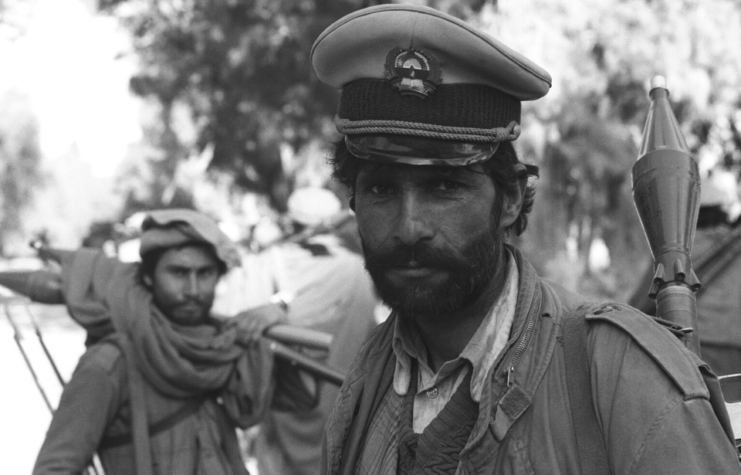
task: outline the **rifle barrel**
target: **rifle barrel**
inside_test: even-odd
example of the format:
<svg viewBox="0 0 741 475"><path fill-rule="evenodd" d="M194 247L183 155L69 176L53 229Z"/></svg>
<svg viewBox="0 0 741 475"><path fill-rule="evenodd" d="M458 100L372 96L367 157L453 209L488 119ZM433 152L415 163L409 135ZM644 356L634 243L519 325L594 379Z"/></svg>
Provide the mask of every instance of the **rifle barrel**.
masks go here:
<svg viewBox="0 0 741 475"><path fill-rule="evenodd" d="M39 391L49 411L53 414L54 410L44 389L40 382L37 374L21 342L23 338L20 330L11 315L10 308L10 304L6 302L4 305L5 314L13 329L14 333L14 339L16 343L35 384Z"/></svg>
<svg viewBox="0 0 741 475"><path fill-rule="evenodd" d="M324 365L278 342L273 340L270 345L270 349L277 357L285 360L305 371L319 378L327 381L337 386L341 386L346 376L339 371Z"/></svg>
<svg viewBox="0 0 741 475"><path fill-rule="evenodd" d="M288 345L298 345L313 349L328 350L332 344L333 338L331 334L314 330L288 325L274 325L266 330L265 336Z"/></svg>
<svg viewBox="0 0 741 475"><path fill-rule="evenodd" d="M66 387L66 383L59 370L57 365L48 348L43 337L41 330L31 310L29 305L24 305L27 314L28 314L34 328L35 333L42 349L54 372L56 376L58 381L62 387Z"/></svg>

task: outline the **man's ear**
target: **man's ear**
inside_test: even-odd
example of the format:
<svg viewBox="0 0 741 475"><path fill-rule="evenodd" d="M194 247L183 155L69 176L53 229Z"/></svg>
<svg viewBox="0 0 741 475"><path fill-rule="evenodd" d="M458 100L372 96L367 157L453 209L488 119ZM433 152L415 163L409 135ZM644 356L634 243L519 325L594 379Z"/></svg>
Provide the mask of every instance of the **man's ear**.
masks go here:
<svg viewBox="0 0 741 475"><path fill-rule="evenodd" d="M147 274L146 274L142 276L142 280L144 284L146 287L151 289L153 286L153 282L151 276Z"/></svg>
<svg viewBox="0 0 741 475"><path fill-rule="evenodd" d="M518 180L518 186L509 193L505 194L503 197L503 203L500 221L500 228L505 229L512 225L516 221L519 216L522 206L527 187L527 176Z"/></svg>

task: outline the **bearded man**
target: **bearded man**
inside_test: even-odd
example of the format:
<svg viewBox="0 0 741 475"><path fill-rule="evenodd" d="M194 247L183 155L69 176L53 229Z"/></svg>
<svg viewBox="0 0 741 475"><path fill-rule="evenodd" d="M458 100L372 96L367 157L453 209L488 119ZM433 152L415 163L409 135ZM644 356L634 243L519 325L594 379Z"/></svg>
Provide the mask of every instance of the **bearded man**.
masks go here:
<svg viewBox="0 0 741 475"><path fill-rule="evenodd" d="M142 225L141 264L122 263L90 248L77 251L43 251L61 262L63 299L72 317L88 331L88 347L63 393L33 470L34 475L82 473L97 451L106 475L159 474L247 475L234 427L246 428L259 422L272 402L279 407L309 408L312 398L304 390L297 372L282 366L277 383L273 373L276 368L266 343L259 340L260 331L279 318L277 305L263 307L241 314L227 324L210 317L216 285L228 268L240 262L235 246L210 218L191 210L170 209L149 212Z"/></svg>
<svg viewBox="0 0 741 475"><path fill-rule="evenodd" d="M320 80L342 90L336 125L342 135L332 158L335 176L349 188L369 271L383 300L393 309L393 315L367 338L350 370L325 430L323 474L485 474L564 473L663 474L740 473L732 433L715 375L676 336L646 315L618 303L594 304L538 276L519 250L506 242L508 234L524 232L535 192L528 179L538 168L521 163L511 142L520 135L520 102L545 96L552 82L548 73L525 57L462 21L429 8L405 5L385 5L361 10L337 21L321 34L312 48L312 62Z"/></svg>

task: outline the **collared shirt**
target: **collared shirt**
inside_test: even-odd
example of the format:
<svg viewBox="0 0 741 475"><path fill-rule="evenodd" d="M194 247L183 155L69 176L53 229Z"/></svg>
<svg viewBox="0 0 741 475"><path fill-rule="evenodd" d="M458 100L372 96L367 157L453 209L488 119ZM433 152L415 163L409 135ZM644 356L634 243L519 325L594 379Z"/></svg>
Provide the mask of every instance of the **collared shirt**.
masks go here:
<svg viewBox="0 0 741 475"><path fill-rule="evenodd" d="M392 347L396 357L396 364L392 389L387 392L378 410L372 418L355 471L356 475L378 475L395 474L398 458L399 419L403 397L409 391L412 373L411 369L413 358L418 360L418 391L415 397L413 409L413 431L420 434L442 410L469 371L473 371L471 379L471 396L476 402L480 402L484 383L497 358L506 345L514 319L518 293L519 273L513 256L508 254L507 276L501 293L492 308L458 358L444 363L437 373L433 373L427 362L427 350L419 334L412 331L397 318L394 329Z"/></svg>
<svg viewBox="0 0 741 475"><path fill-rule="evenodd" d="M421 433L444 407L468 372L472 370L471 385L471 393L473 401L480 402L484 382L496 359L507 343L514 318L518 292L519 275L513 256L508 255L508 263L507 276L501 293L495 302L490 312L481 323L471 339L457 359L445 362L436 374L431 370L427 361L427 350L420 335L411 331L400 319L396 321L392 346L397 359L393 383L394 391L401 396L405 395L409 389L412 375L411 368L413 358L418 361L418 391L415 396L413 412L413 430L417 433Z"/></svg>

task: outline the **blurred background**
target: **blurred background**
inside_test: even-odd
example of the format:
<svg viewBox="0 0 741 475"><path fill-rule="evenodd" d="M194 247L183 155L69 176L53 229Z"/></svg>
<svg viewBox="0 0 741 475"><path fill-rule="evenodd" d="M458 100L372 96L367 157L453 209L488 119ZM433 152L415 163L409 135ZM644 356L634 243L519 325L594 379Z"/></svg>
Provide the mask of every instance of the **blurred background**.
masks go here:
<svg viewBox="0 0 741 475"><path fill-rule="evenodd" d="M280 237L288 199L294 189L307 186L329 187L347 208L347 195L331 181L326 163L327 145L338 138L332 122L339 93L319 83L311 68L308 54L315 37L333 21L359 8L386 2L349 0L0 0L0 269L40 267L27 243L38 238L59 247L97 246L124 257L142 210L165 207L193 207L213 216L248 251ZM666 76L675 114L704 175L720 168L739 180L741 163L741 3L737 0L433 0L412 2L442 9L483 29L544 67L553 77L553 87L545 99L523 105L523 134L516 144L523 160L541 166L536 204L527 233L516 241L542 274L590 297L627 300L651 258L632 200L630 170L635 160L648 107L648 83L654 74ZM13 340L13 328L1 317L0 329L3 389L0 393L0 449L5 473L29 473L50 417ZM83 349L84 334L64 316L63 308L30 307L58 355L62 372L68 377ZM26 306L14 304L4 310L17 319L28 345L33 345L33 327ZM55 380L39 375L51 389ZM60 392L50 389L54 405Z"/></svg>

